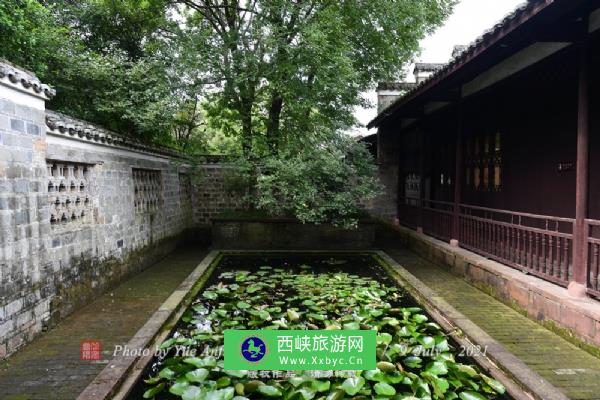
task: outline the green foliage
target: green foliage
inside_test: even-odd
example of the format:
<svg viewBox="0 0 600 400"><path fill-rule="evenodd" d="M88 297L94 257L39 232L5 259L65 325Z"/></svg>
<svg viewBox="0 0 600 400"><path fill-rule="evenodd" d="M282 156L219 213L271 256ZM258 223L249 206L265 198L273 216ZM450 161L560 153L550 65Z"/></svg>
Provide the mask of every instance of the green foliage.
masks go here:
<svg viewBox="0 0 600 400"><path fill-rule="evenodd" d="M361 214L360 203L377 195L382 187L376 177L376 168L368 151L364 145L344 135L332 135L326 140L322 141L317 145L308 145L304 148L284 154L263 158L258 171L254 201L258 209L264 210L274 215L283 215L289 212L303 222L316 224L328 222L348 227L355 227Z"/></svg>
<svg viewBox="0 0 600 400"><path fill-rule="evenodd" d="M477 366L456 361L457 351L452 346L440 326L430 321L419 307L401 307L403 293L395 287L383 284L369 276L361 276L328 270L320 273L305 265L295 270L287 264L285 269L264 265L253 271L241 270L222 272L215 284L209 287L198 297L187 311L191 317L179 325L176 333L161 346L172 351L157 364L157 373L145 380L147 393L156 393L167 388L178 397L203 399L214 398L232 399L235 395L248 399L258 399L269 397L288 399L323 399L340 400L346 398L380 399L384 398L417 399L444 399L485 400L498 398L506 390L500 383L481 372ZM223 344L223 331L227 329L266 329L285 330L322 329L336 330L343 329L373 329L377 331L377 369L369 371L356 371L358 376L346 378L334 376L325 379L313 377L301 371L298 376L258 380L249 378L246 371L227 371L223 369L223 359L201 353L201 348L215 348ZM198 356L187 359L176 354L195 350ZM339 260L327 260L334 264Z"/></svg>
<svg viewBox="0 0 600 400"><path fill-rule="evenodd" d="M129 134L198 156L204 153L242 155L237 177L230 177L231 186L245 197L247 205L279 215L289 212L303 221L314 223L330 222L348 226L356 224L359 201L374 197L378 188L372 163L362 147L341 135L356 123L353 114L355 107L367 103L360 95L382 80L395 80L418 49L418 41L446 18L457 0L299 1L280 0L232 1L214 0L3 0L0 4L0 56L35 72L44 81L56 87L58 93L48 107L122 133Z"/></svg>
<svg viewBox="0 0 600 400"><path fill-rule="evenodd" d="M316 133L323 127L334 130L344 129L356 123L352 115L354 107L366 103L359 94L372 87L377 81L397 78L405 64L411 60L418 47L418 40L443 21L453 7L455 0L395 1L391 0L369 1L350 0L341 2L322 1L292 2L285 0L259 0L251 2L235 2L204 0L183 0L190 45L201 72L220 84L215 94L221 107L236 111L243 149L247 155L258 150L276 152L292 140Z"/></svg>

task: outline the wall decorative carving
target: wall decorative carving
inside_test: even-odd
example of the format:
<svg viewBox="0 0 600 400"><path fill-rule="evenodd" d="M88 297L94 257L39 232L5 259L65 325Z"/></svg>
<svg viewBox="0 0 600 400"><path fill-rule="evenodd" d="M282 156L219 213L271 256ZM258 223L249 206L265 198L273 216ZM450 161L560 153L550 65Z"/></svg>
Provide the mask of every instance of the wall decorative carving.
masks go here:
<svg viewBox="0 0 600 400"><path fill-rule="evenodd" d="M134 206L136 213L152 213L158 210L162 203L162 191L161 172L155 170L137 169L133 168L134 194Z"/></svg>
<svg viewBox="0 0 600 400"><path fill-rule="evenodd" d="M91 180L93 165L87 164L46 160L47 174L47 187L50 206L50 223L54 226L58 226L62 224L83 223L88 223L92 222L92 207Z"/></svg>

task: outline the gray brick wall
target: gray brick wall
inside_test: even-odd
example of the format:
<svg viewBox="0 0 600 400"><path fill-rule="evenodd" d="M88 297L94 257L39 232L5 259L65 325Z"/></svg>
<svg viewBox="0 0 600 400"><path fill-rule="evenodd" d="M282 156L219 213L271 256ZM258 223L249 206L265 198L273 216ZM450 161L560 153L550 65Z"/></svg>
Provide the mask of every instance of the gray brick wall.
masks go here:
<svg viewBox="0 0 600 400"><path fill-rule="evenodd" d="M197 177L193 180L192 191L192 195L194 219L199 224L210 224L210 220L224 211L236 211L241 209L240 195L235 192L233 185L229 183L229 177L231 173L231 167L224 165L207 165L202 168Z"/></svg>
<svg viewBox="0 0 600 400"><path fill-rule="evenodd" d="M234 196L225 193L224 167L217 165L200 165L198 173L167 152L153 152L147 148L128 146L126 141L106 135L107 140L89 135L79 135L71 128L57 128L47 123L43 94L27 93L0 76L0 359L8 355L74 310L171 251L189 228L208 223L212 216L236 204ZM158 170L160 177L160 204L154 211L136 212L133 169ZM63 191L49 191L50 175L47 162L68 165L86 165L88 170L85 193L67 182ZM84 195L89 197L90 205L85 207L85 217L69 218L62 222L51 217L55 213L75 209L75 198L82 200ZM192 182L184 188L182 182Z"/></svg>

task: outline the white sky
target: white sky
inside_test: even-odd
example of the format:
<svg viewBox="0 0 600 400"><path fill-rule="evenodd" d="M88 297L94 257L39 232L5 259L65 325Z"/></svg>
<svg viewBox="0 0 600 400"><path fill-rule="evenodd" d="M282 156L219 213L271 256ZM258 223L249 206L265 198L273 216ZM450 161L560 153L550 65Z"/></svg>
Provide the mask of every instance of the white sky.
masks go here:
<svg viewBox="0 0 600 400"><path fill-rule="evenodd" d="M456 6L452 15L447 19L446 23L433 34L421 41L421 53L417 60L419 62L444 63L449 61L454 45L462 45L471 43L485 31L491 28L525 0L462 0ZM373 103L373 107L368 109L357 109L355 115L361 124L365 125L376 116L376 95L374 91L366 94L367 98ZM375 130L367 131L365 127L351 133L356 134L367 135L375 132Z"/></svg>

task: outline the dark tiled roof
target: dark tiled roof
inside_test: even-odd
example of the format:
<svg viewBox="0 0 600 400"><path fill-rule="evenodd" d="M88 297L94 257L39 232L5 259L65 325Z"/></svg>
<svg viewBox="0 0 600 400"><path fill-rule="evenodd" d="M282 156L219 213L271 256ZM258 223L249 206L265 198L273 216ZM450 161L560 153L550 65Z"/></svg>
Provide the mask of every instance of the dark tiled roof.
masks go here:
<svg viewBox="0 0 600 400"><path fill-rule="evenodd" d="M53 88L40 82L40 80L32 73L24 69L17 67L5 60L0 59L0 79L8 77L9 82L16 86L19 85L24 89L31 90L38 95L48 97L46 98L51 98L55 96L56 92Z"/></svg>
<svg viewBox="0 0 600 400"><path fill-rule="evenodd" d="M416 63L414 68L414 72L435 72L439 70L445 66L445 64L439 63Z"/></svg>
<svg viewBox="0 0 600 400"><path fill-rule="evenodd" d="M421 92L426 90L428 86L433 86L434 82L442 79L455 70L474 59L482 52L510 32L550 5L555 3L560 0L528 0L519 6L512 12L486 32L465 48L461 53L456 55L450 62L439 69L391 104L379 113L377 117L370 122L367 126L369 128L376 126L397 107L403 102L410 98L416 97Z"/></svg>
<svg viewBox="0 0 600 400"><path fill-rule="evenodd" d="M377 91L382 91L386 90L393 91L405 91L412 90L416 85L416 83L406 82L380 82L377 87Z"/></svg>
<svg viewBox="0 0 600 400"><path fill-rule="evenodd" d="M46 124L52 133L77 138L83 141L93 142L110 146L123 147L145 152L181 158L186 156L174 150L164 147L148 144L138 139L113 132L85 121L81 120L53 111L46 110Z"/></svg>
<svg viewBox="0 0 600 400"><path fill-rule="evenodd" d="M455 45L452 52L452 56L451 56L453 59L461 55L469 46L467 45Z"/></svg>

